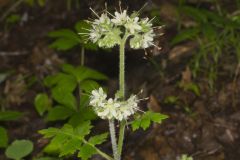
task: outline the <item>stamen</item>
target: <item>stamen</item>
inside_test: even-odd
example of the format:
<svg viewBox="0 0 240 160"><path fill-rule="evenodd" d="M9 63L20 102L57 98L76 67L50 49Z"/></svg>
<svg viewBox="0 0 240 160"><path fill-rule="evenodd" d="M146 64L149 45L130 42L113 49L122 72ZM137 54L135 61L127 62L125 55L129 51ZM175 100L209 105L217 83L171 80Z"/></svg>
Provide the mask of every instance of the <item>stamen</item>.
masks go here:
<svg viewBox="0 0 240 160"><path fill-rule="evenodd" d="M142 7L143 8L141 8L137 11L138 15L148 4L147 1Z"/></svg>
<svg viewBox="0 0 240 160"><path fill-rule="evenodd" d="M91 29L83 28L82 29L89 31L93 31Z"/></svg>
<svg viewBox="0 0 240 160"><path fill-rule="evenodd" d="M153 43L150 44L153 45L155 47L159 50L161 50L163 48L158 46Z"/></svg>
<svg viewBox="0 0 240 160"><path fill-rule="evenodd" d="M101 17L90 7L90 10L99 18Z"/></svg>
<svg viewBox="0 0 240 160"><path fill-rule="evenodd" d="M148 23L152 22L156 17L157 16L154 17L148 21Z"/></svg>
<svg viewBox="0 0 240 160"><path fill-rule="evenodd" d="M107 13L111 16L115 18L117 18L115 16L106 10L105 12Z"/></svg>
<svg viewBox="0 0 240 160"><path fill-rule="evenodd" d="M142 101L149 100L149 97L145 97L147 98L138 99L138 101Z"/></svg>
<svg viewBox="0 0 240 160"><path fill-rule="evenodd" d="M119 6L121 14L122 13L121 2L120 0L119 2Z"/></svg>

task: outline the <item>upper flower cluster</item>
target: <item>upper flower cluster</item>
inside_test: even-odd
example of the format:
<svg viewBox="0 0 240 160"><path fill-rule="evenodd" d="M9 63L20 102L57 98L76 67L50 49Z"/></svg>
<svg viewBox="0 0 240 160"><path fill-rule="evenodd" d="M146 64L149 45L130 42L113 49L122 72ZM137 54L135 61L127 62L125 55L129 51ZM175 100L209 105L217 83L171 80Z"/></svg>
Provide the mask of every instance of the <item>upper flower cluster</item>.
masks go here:
<svg viewBox="0 0 240 160"><path fill-rule="evenodd" d="M94 112L95 111L97 115L103 119L116 119L120 121L121 121L124 119L126 120L129 116L133 115L138 109L138 100L136 96L137 95L132 95L129 99L125 101L120 101L116 96L115 99L111 99L113 98L106 99L107 97L106 93L104 92L102 88L97 89L99 90L93 90L91 95L90 98L90 106L91 104L94 108Z"/></svg>
<svg viewBox="0 0 240 160"><path fill-rule="evenodd" d="M115 12L115 14L113 15L107 12L100 15L101 16L98 15L93 11L96 15L98 18L92 21L88 21L90 22L92 27L89 32L89 39L94 43L98 43L99 47L110 48L114 47L115 45L119 45L123 36L130 37L130 47L134 49L144 48L148 48L149 46L153 45L153 40L155 35L153 31L151 20L147 18L139 19L138 14L134 13L132 15L128 16L126 10L125 10L121 12ZM112 18L109 17L111 16Z"/></svg>

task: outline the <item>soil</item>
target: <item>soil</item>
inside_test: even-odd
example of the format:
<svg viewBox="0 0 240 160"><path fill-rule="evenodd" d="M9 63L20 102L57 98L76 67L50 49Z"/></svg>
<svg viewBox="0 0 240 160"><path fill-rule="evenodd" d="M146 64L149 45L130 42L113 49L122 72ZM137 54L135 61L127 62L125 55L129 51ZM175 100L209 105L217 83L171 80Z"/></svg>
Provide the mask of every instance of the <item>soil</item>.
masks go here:
<svg viewBox="0 0 240 160"><path fill-rule="evenodd" d="M162 6L161 17L167 25L160 31L165 33L156 40L163 50L152 49L146 50L151 55L145 55L145 51L126 50L126 72L128 93L137 93L143 88L142 96L150 99L141 104L142 110L149 109L166 114L170 117L160 125L155 124L147 131L139 130L132 133L129 126L126 135L123 160L177 160L183 153L193 156L194 160L240 160L240 93L240 79L234 81L226 67L233 73L235 65L231 61L234 57L224 57L221 73L216 82L214 90L208 88L208 79L203 75L194 80L188 65L198 46L195 42L186 42L173 47L169 43L170 39L176 34L176 22L174 16L176 1L159 1L155 0L150 2L144 14L154 6ZM4 22L0 22L0 72L13 71L4 83L0 83L2 104L6 110L14 110L23 112L24 116L18 121L1 123L8 129L10 140L27 138L34 142L34 151L28 159L41 154L41 149L49 142L40 136L37 131L52 125L45 122L37 113L32 102L36 94L44 90L41 82L44 76L57 72L61 63L70 63L78 66L80 62L80 47L66 52L59 52L47 47L52 40L46 35L51 31L62 28L72 28L77 21L92 16L89 7L93 7L97 12L105 7L103 0L97 1L81 1L78 9L73 5L71 9L67 10L65 1L51 0L44 7L36 6L30 7L25 4L20 5L13 13L19 14L22 18L19 23L6 27ZM106 84L112 94L117 89L118 63L117 48L110 51L99 50L95 52L87 50L86 57L86 65L102 72L111 77ZM134 0L122 3L123 7L127 6L129 10L138 10L146 2ZM198 84L200 95L184 89L178 84L188 84L190 83ZM1 14L13 5L9 0L3 0L0 4ZM171 96L178 97L177 103L167 103L166 99ZM96 124L98 129L105 128L107 124L99 120ZM102 149L110 153L112 148L109 143L104 145ZM117 1L108 1L108 7L119 6ZM0 160L5 160L4 151L0 150ZM31 77L38 79L34 84L30 85ZM194 1L188 1L193 5L199 5ZM203 4L208 4L208 1L202 1ZM94 160L101 159L97 155Z"/></svg>

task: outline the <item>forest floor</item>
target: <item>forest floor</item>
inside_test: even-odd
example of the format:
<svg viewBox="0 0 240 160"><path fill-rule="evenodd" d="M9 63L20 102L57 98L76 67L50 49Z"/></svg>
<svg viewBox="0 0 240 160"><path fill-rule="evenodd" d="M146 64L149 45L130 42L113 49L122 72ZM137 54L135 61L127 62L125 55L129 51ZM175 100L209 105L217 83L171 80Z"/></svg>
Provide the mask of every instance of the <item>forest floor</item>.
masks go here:
<svg viewBox="0 0 240 160"><path fill-rule="evenodd" d="M189 61L197 48L197 44L190 42L182 43L176 46L171 47L168 41L176 31L176 24L166 25L161 32L165 33L158 41L163 50L159 51L154 51L154 55L145 55L144 51L133 51L127 49L126 67L127 84L128 90L136 93L143 89L143 95L150 98L141 105L142 109L150 108L154 111L164 113L170 117L160 125L154 125L146 132L141 130L132 133L127 128L127 137L125 141L124 154L124 160L174 160L182 154L187 154L193 156L197 160L239 160L240 154L240 79L234 81L226 70L222 69L221 74L216 81L213 89L209 89L206 77L199 77L197 80L192 78L192 73L188 66ZM71 28L78 20L83 19L90 15L89 6L99 6L104 7L103 1L85 3L78 9L73 8L69 11L66 9L65 2L57 3L50 3L44 7L29 7L23 6L18 9L17 13L21 15L22 19L19 23L8 27L4 27L5 23L1 21L0 40L0 70L11 73L6 80L0 84L0 93L4 108L7 110L14 110L24 112L24 117L15 122L8 122L4 123L12 140L17 139L27 138L33 141L35 145L35 149L33 155L37 155L48 141L44 139L38 134L38 130L45 128L49 126L37 113L34 107L34 98L36 94L44 89L41 81L44 76L58 72L60 64L67 63L75 65L79 65L80 61L80 48L74 49L66 53L60 53L48 47L51 40L47 37L48 32L62 28ZM117 88L118 62L117 48L111 52L107 52L102 50L86 53L86 65L104 73L110 77L106 85L113 92ZM182 84L196 83L198 87L195 92L183 89ZM134 2L129 2L129 9L140 9L144 2L136 5ZM96 122L98 127L107 129L106 124L101 122ZM0 159L5 160L4 152L0 150ZM105 144L105 150L110 151L110 144ZM172 16L167 12L163 15L166 19ZM230 64L223 64L224 67L233 68ZM35 83L31 84L32 77L37 78ZM223 57L230 60L233 57ZM119 4L111 2L109 5ZM160 68L164 65L164 69Z"/></svg>

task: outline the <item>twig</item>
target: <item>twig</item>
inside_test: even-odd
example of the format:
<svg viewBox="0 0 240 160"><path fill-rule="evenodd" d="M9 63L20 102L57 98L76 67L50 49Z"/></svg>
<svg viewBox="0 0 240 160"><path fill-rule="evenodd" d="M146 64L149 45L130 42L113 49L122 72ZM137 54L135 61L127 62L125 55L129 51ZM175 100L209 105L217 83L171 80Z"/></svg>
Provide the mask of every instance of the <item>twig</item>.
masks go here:
<svg viewBox="0 0 240 160"><path fill-rule="evenodd" d="M17 1L5 12L3 12L5 13L1 16L0 21L2 21L14 10L25 0L19 0Z"/></svg>

